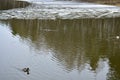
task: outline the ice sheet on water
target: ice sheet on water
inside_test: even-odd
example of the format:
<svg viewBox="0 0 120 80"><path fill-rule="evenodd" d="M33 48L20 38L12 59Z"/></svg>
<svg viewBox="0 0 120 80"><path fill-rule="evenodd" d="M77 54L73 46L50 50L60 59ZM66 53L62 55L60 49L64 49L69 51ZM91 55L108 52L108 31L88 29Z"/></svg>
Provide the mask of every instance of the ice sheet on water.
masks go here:
<svg viewBox="0 0 120 80"><path fill-rule="evenodd" d="M32 4L28 7L19 9L15 9L0 11L0 19L14 19L12 18L19 19L58 19L56 18L63 19L71 19L88 18L100 18L107 17L105 18L110 17L120 17L120 9L119 7L104 5L95 4L87 3L79 3L73 2L75 3L69 2L64 3L66 2L32 2Z"/></svg>

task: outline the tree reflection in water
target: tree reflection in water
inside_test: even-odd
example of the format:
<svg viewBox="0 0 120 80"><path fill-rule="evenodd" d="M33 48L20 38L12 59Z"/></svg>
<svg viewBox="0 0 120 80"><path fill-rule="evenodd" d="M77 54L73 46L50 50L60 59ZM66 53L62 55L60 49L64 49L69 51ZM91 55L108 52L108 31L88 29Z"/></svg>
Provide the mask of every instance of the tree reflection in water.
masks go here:
<svg viewBox="0 0 120 80"><path fill-rule="evenodd" d="M57 61L67 70L70 71L74 69L80 70L84 69L86 64L89 64L91 68L90 69L96 72L99 71L101 71L103 66L102 67L103 63L107 61L109 72L107 73L108 77L108 80L116 80L120 79L120 68L119 70L120 64L119 65L120 55L120 40L115 38L118 35L120 35L120 19L119 18L115 19L91 19L71 20L9 20L10 27L14 36L18 35L24 40L29 42L30 43L29 45L39 51L40 48L43 41L47 44L47 47L52 49L54 52L54 54L52 54Z"/></svg>

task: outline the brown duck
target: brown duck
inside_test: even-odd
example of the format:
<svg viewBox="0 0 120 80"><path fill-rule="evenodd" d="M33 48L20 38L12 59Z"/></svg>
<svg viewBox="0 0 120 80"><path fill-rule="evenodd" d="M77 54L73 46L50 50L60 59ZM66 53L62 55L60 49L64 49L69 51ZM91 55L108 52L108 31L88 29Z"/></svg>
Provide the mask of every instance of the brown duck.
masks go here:
<svg viewBox="0 0 120 80"><path fill-rule="evenodd" d="M22 71L27 73L29 76L29 73L30 69L28 68L23 68Z"/></svg>

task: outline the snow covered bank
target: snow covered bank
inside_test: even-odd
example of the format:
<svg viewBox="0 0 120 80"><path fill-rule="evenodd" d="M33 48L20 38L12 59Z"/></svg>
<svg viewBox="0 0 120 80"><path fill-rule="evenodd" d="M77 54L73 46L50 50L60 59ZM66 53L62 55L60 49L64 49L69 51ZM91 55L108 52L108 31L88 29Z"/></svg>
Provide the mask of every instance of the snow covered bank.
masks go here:
<svg viewBox="0 0 120 80"><path fill-rule="evenodd" d="M107 18L116 17L120 17L120 7L104 5L95 4L87 3L81 3L65 1L55 1L53 2L32 2L32 5L29 6L25 8L14 9L8 10L1 10L0 13L0 19L72 19L89 18Z"/></svg>

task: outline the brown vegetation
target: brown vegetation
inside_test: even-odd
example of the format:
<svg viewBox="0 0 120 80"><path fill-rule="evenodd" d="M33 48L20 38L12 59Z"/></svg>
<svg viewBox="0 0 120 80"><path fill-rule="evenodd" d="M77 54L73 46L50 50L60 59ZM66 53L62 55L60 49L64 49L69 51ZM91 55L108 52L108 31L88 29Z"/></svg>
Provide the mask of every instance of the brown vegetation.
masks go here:
<svg viewBox="0 0 120 80"><path fill-rule="evenodd" d="M0 3L0 10L5 10L15 8L20 8L28 6L30 4L27 2L22 1L10 0L1 0Z"/></svg>

